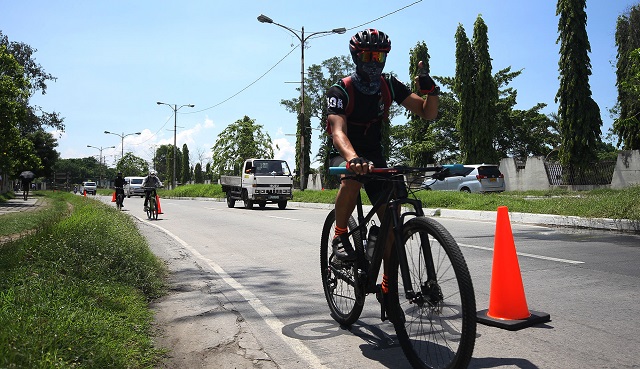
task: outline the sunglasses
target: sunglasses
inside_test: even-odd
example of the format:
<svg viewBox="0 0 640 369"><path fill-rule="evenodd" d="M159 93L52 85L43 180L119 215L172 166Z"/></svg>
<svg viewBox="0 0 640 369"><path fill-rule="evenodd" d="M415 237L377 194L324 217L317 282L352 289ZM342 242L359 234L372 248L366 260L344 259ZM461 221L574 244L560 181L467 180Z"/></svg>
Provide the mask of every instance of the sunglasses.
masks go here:
<svg viewBox="0 0 640 369"><path fill-rule="evenodd" d="M387 54L386 52L370 51L363 51L359 53L358 52L357 56L359 60L365 63L368 63L373 61L376 62L381 63L385 63Z"/></svg>

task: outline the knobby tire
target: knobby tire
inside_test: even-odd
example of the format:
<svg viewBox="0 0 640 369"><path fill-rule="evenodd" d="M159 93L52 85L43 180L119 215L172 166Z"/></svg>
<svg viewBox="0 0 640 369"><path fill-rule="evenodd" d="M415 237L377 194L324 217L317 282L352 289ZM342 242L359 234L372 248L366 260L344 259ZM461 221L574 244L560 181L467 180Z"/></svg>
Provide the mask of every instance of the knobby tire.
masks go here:
<svg viewBox="0 0 640 369"><path fill-rule="evenodd" d="M419 296L410 302L406 297L397 255L395 252L391 260L392 270L397 272L390 276L390 296L392 300L388 309L399 341L406 356L414 368L467 368L473 352L476 335L476 315L475 298L470 274L462 254L456 242L447 230L435 220L425 217L416 217L406 222L403 227L403 242L410 272L412 288ZM431 252L437 278L437 288L427 284L427 275L424 250L428 247Z"/></svg>

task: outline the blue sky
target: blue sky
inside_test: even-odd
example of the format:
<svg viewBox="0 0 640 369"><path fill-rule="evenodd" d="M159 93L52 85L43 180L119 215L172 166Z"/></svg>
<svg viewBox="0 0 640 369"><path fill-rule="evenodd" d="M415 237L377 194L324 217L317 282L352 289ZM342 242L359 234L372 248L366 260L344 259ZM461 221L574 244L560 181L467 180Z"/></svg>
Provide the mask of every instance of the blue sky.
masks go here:
<svg viewBox="0 0 640 369"><path fill-rule="evenodd" d="M348 54L348 41L353 34L364 28L377 28L391 35L392 47L385 70L395 72L403 82L409 82L408 67L409 50L419 42L425 41L431 55L430 66L433 75L453 76L455 72L455 31L461 23L471 39L476 18L481 14L488 27L489 45L494 71L510 66L524 72L510 84L518 90L518 109L527 109L540 102L548 104L545 114L557 110L554 99L559 85L556 2L551 0L539 1L460 0L456 1L353 1L337 2L260 0L231 2L209 1L123 1L38 0L26 1L0 0L0 29L12 41L24 42L37 49L34 59L58 80L49 84L46 96L35 96L32 102L48 111L57 111L65 118L66 132L56 132L62 159L99 155L99 151L86 145L117 148L102 150L108 165L112 165L121 152L121 137L105 134L105 130L122 134L142 132L125 138L123 149L151 161L154 145L173 144L173 110L157 101L180 105L195 104L195 108L182 107L177 116L177 145L188 144L193 164L201 157L206 162L219 133L228 125L246 116L256 120L279 147L275 157L286 159L293 168L295 137L285 135L295 133L296 116L285 110L280 101L298 96L300 73L300 42L294 35L277 26L258 22L257 16L264 13L275 21L298 31L304 26L305 34L345 27L348 33L309 40L305 53L305 68L334 56ZM599 105L604 123L603 134L613 122L608 112L617 98L614 67L616 54L614 39L616 18L639 0L587 0L587 28L591 49L592 74L590 81L594 99ZM314 133L311 155L316 155L319 140ZM411 4L406 9L384 16Z"/></svg>

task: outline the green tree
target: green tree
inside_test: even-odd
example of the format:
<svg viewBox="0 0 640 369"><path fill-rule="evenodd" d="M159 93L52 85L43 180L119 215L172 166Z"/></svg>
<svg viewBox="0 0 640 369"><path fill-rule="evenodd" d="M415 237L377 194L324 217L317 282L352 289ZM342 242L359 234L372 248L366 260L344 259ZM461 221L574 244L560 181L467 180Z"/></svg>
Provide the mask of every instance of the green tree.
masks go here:
<svg viewBox="0 0 640 369"><path fill-rule="evenodd" d="M180 183L185 184L191 181L191 174L190 163L189 150L187 144L185 143L182 148L181 169L181 177Z"/></svg>
<svg viewBox="0 0 640 369"><path fill-rule="evenodd" d="M473 146L468 153L467 161L479 163L495 163L499 161L495 148L495 142L497 133L497 129L495 115L495 108L498 98L498 89L493 78L491 58L489 53L488 32L488 28L481 16L478 16L474 25L473 41L472 46L476 69L476 77L474 83L473 89L475 93L473 107L475 111L475 119L472 125L473 132Z"/></svg>
<svg viewBox="0 0 640 369"><path fill-rule="evenodd" d="M14 128L18 130L20 138L16 140L12 139L10 144L13 148L1 147L0 170L10 173L22 170L27 168L35 172L47 173L51 171L52 162L43 162L34 151L38 149L36 145L55 143L55 140L44 140L37 143L31 142L30 138L42 137L37 135L31 136L45 127L51 127L63 131L64 127L63 120L56 111L51 113L43 111L41 107L29 104L30 98L37 93L46 94L47 81L55 81L55 77L45 72L41 65L36 62L33 56L37 50L26 44L18 42L10 42L7 37L0 30L0 52L2 61L0 67L0 75L11 78L21 92L19 97L14 96L12 100L9 95L0 96L0 100L8 99L19 105L7 106L9 115L20 114L20 120L4 121L0 124L7 125L2 129L8 131L0 133L15 134ZM21 70L16 70L12 62L8 62L6 54L11 55L16 62L21 66ZM18 82L16 71L22 74L22 82ZM2 135L3 141L8 140L8 136ZM48 150L53 150L56 146L51 146ZM57 160L49 155L48 159ZM5 104L4 100L0 104Z"/></svg>
<svg viewBox="0 0 640 369"><path fill-rule="evenodd" d="M166 182L168 186L173 182L173 154L174 146L170 144L157 147L154 155L155 161L155 169L161 181ZM179 160L175 164L181 163L182 154L180 149L176 147L176 155ZM179 181L181 170L181 165L176 165L176 171L178 175L175 180Z"/></svg>
<svg viewBox="0 0 640 369"><path fill-rule="evenodd" d="M24 105L29 96L30 85L28 80L24 75L24 69L18 62L13 55L9 53L5 45L0 44L0 135L2 138L0 141L0 172L6 177L7 174L13 174L21 169L22 165L20 158L15 154L25 146L29 146L29 142L22 138L19 129L20 123L26 119L26 112ZM26 147L27 151L31 147Z"/></svg>
<svg viewBox="0 0 640 369"><path fill-rule="evenodd" d="M558 0L556 13L559 17L558 29L559 35L557 40L560 44L560 58L559 62L560 80L560 86L556 96L556 101L559 105L558 115L559 119L559 129L561 136L560 159L562 163L578 170L585 168L587 164L597 159L596 150L601 131L602 121L598 104L592 99L589 81L591 73L591 66L588 54L591 50L586 29L587 19L586 10L586 0Z"/></svg>
<svg viewBox="0 0 640 369"><path fill-rule="evenodd" d="M465 30L460 23L455 34L456 46L456 70L453 90L457 96L460 108L456 126L459 134L460 142L459 144L461 156L460 158L463 163L469 163L475 159L474 150L475 139L474 138L476 113L474 109L475 105L475 77L477 74L477 69L473 55L472 47Z"/></svg>
<svg viewBox="0 0 640 369"><path fill-rule="evenodd" d="M88 157L84 158L79 158L61 159L57 160L53 168L54 173L66 173L68 176L70 184L79 184L84 181L97 178L97 177L101 171L101 165L95 157Z"/></svg>
<svg viewBox="0 0 640 369"><path fill-rule="evenodd" d="M640 150L640 32L640 4L635 4L626 13L619 16L617 21L615 39L616 45L618 50L617 55L616 73L618 92L617 105L614 111L619 114L613 125L613 131L618 137L617 145L625 150Z"/></svg>
<svg viewBox="0 0 640 369"><path fill-rule="evenodd" d="M129 152L124 155L124 157L119 160L116 169L124 174L122 176L146 176L149 171L149 166L146 160L142 158L136 156Z"/></svg>
<svg viewBox="0 0 640 369"><path fill-rule="evenodd" d="M251 158L261 158L272 159L274 154L273 152L272 141L268 133L262 131L263 126L255 123L256 121L244 115L243 119L237 121L229 125L219 134L215 144L212 148L212 171L221 175L239 175L244 160Z"/></svg>
<svg viewBox="0 0 640 369"><path fill-rule="evenodd" d="M37 156L41 163L41 169L35 171L36 176L41 177L51 177L53 173L53 166L59 158L60 154L55 149L58 145L57 141L51 133L47 132L42 129L38 129L37 131L27 134L27 139L33 143L35 156Z"/></svg>
<svg viewBox="0 0 640 369"><path fill-rule="evenodd" d="M430 127L430 122L406 110L406 114L410 120L401 127L394 127L391 132L393 147L400 149L398 157L405 158L402 163L412 166L424 166L434 163L435 151L435 137L433 128ZM429 74L430 70L429 62L430 58L427 45L423 42L419 42L409 53L409 76L415 76L419 74L418 65L419 61L423 61L423 67ZM411 90L417 94L420 94L415 81L411 80ZM385 153L387 157L391 157L392 145L389 143L389 151Z"/></svg>
<svg viewBox="0 0 640 369"><path fill-rule="evenodd" d="M202 170L202 165L199 163L198 162L195 166L194 171L194 179L195 183L200 183L198 184L204 183L204 174Z"/></svg>

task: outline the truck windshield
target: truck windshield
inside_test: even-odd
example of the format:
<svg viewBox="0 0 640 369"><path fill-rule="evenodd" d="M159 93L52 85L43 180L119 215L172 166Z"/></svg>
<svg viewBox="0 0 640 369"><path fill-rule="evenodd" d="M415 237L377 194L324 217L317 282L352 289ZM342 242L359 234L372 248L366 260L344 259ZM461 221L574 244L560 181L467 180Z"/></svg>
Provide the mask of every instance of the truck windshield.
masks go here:
<svg viewBox="0 0 640 369"><path fill-rule="evenodd" d="M290 176L290 171L287 162L282 160L256 160L253 164L255 168L255 176Z"/></svg>

